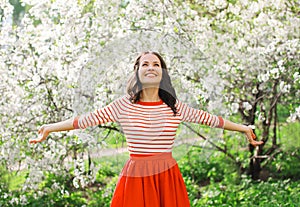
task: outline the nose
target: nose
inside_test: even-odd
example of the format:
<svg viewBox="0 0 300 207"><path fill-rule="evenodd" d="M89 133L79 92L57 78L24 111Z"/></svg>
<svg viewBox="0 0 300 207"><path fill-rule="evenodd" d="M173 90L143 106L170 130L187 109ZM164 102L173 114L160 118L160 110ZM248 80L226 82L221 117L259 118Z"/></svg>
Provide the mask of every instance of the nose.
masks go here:
<svg viewBox="0 0 300 207"><path fill-rule="evenodd" d="M154 71L155 69L153 67L149 66L147 69L147 71Z"/></svg>

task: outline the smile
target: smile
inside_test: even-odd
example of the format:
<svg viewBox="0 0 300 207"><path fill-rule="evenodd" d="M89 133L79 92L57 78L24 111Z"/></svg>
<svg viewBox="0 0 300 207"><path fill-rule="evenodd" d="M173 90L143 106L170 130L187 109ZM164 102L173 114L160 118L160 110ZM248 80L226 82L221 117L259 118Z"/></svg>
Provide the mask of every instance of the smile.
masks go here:
<svg viewBox="0 0 300 207"><path fill-rule="evenodd" d="M148 73L144 75L147 77L156 77L157 75L152 73Z"/></svg>

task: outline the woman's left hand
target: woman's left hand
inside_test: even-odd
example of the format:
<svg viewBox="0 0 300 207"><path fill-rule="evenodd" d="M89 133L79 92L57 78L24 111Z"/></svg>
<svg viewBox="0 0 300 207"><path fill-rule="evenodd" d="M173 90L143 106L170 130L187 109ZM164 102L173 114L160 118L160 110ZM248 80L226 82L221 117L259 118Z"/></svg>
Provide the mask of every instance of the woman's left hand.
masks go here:
<svg viewBox="0 0 300 207"><path fill-rule="evenodd" d="M256 136L253 131L252 128L248 127L248 131L247 129L245 133L250 144L254 146L255 147L259 145L261 145L265 142L261 141L257 141L255 140L256 138Z"/></svg>

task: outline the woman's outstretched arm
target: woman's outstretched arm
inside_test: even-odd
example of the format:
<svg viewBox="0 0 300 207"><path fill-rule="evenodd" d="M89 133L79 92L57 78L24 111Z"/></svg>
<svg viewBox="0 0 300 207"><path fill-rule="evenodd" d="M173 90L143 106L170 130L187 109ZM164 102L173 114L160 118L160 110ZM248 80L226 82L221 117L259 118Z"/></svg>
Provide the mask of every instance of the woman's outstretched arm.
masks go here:
<svg viewBox="0 0 300 207"><path fill-rule="evenodd" d="M46 139L48 135L52 132L67 131L75 129L73 125L73 118L71 118L64 121L59 122L45 125L41 126L38 131L38 138L36 139L31 139L30 138L29 143L37 144L35 143L41 142Z"/></svg>
<svg viewBox="0 0 300 207"><path fill-rule="evenodd" d="M85 129L85 128L102 124L109 122L117 122L119 118L119 115L123 110L122 106L127 104L129 100L127 96L122 96L124 97L119 98L103 108L97 109L93 112L90 112L86 114L80 115L74 118L67 119L67 120L51 124L47 124L40 127L38 131L38 138L29 140L29 142L35 144L41 142L46 139L49 134L49 133L54 132L67 131L75 129Z"/></svg>
<svg viewBox="0 0 300 207"><path fill-rule="evenodd" d="M255 133L254 135L252 128L249 127L241 124L237 124L227 120L224 120L224 128L225 130L236 131L245 133L246 136L250 144L256 147L257 146L263 144L263 142L262 141L258 141L254 140L256 139Z"/></svg>

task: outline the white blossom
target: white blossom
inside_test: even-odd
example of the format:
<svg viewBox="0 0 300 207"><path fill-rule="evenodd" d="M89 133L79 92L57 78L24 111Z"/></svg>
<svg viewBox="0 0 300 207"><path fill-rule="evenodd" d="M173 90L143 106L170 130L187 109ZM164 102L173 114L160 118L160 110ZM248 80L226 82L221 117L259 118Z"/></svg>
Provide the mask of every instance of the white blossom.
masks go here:
<svg viewBox="0 0 300 207"><path fill-rule="evenodd" d="M263 73L258 75L258 80L261 82L267 82L269 80L270 76L270 74L268 70L267 73Z"/></svg>
<svg viewBox="0 0 300 207"><path fill-rule="evenodd" d="M26 195L20 195L20 203L21 205L25 205L29 203L28 202Z"/></svg>
<svg viewBox="0 0 300 207"><path fill-rule="evenodd" d="M291 85L289 84L284 83L286 82L281 81L279 85L280 91L283 93L288 93L290 91Z"/></svg>
<svg viewBox="0 0 300 207"><path fill-rule="evenodd" d="M75 188L79 188L80 187L78 182L79 182L78 178L76 177L74 177L73 180L73 185Z"/></svg>
<svg viewBox="0 0 300 207"><path fill-rule="evenodd" d="M299 72L295 72L293 75L294 82L296 82L300 80L300 73Z"/></svg>
<svg viewBox="0 0 300 207"><path fill-rule="evenodd" d="M274 68L270 70L270 76L271 74L274 79L278 79L280 77L279 70L278 68Z"/></svg>
<svg viewBox="0 0 300 207"><path fill-rule="evenodd" d="M300 106L296 108L295 111L296 112L294 112L288 117L287 121L290 122L296 122L296 120L300 120Z"/></svg>
<svg viewBox="0 0 300 207"><path fill-rule="evenodd" d="M231 109L232 113L237 113L239 108L239 104L237 103L232 103L231 105Z"/></svg>
<svg viewBox="0 0 300 207"><path fill-rule="evenodd" d="M243 102L243 108L246 110L251 110L252 109L252 105L248 102Z"/></svg>
<svg viewBox="0 0 300 207"><path fill-rule="evenodd" d="M225 7L226 7L227 3L227 1L225 0L215 0L214 3L217 8L221 9Z"/></svg>

